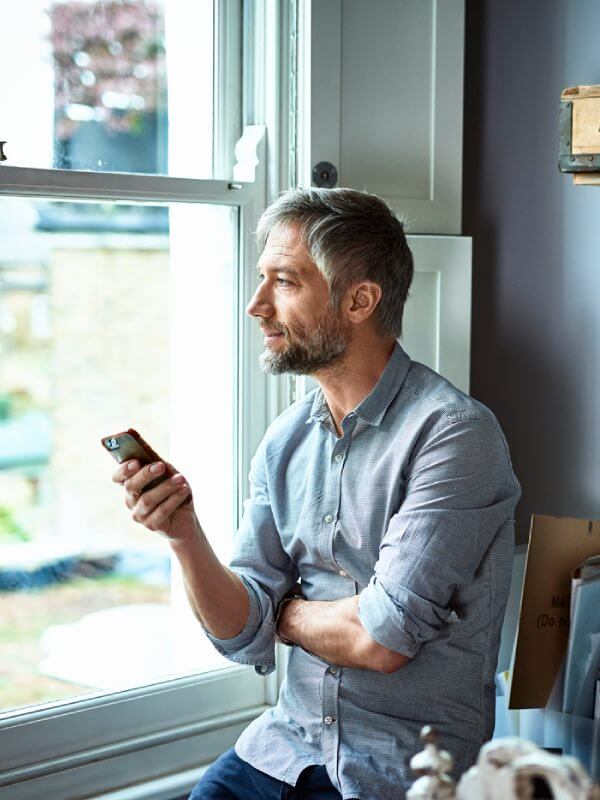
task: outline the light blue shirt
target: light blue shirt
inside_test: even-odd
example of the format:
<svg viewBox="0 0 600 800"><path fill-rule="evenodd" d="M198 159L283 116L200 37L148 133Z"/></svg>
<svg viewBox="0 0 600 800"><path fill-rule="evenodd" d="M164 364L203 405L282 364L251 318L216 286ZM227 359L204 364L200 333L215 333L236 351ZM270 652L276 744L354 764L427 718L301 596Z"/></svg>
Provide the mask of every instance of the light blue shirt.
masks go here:
<svg viewBox="0 0 600 800"><path fill-rule="evenodd" d="M279 602L300 578L306 599L328 601L359 594L358 616L373 640L412 659L394 674L337 666L296 646L290 649L288 666L277 703L248 726L234 746L239 756L256 768L293 786L305 766L322 763L344 799L397 800L413 780L407 762L421 747L418 735L423 724L434 724L442 731L441 745L455 757L457 775L474 763L481 744L492 735L495 703L494 681L501 626L511 578L515 508L521 489L512 469L506 441L493 412L420 363L412 362L398 343L379 381L370 394L342 422L343 435L339 438L320 388L287 408L270 426L253 459L250 475L251 492L238 533L231 568L242 577L250 595L250 613L244 629L231 640L210 639L219 651L235 662L254 665L262 675L274 670L274 622Z"/></svg>

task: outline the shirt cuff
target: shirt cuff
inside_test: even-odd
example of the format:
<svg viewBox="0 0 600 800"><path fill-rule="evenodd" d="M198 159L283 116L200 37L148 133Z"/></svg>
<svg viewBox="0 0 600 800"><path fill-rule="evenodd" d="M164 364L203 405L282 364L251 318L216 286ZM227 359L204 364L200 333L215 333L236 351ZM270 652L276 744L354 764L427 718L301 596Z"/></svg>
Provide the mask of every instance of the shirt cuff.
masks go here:
<svg viewBox="0 0 600 800"><path fill-rule="evenodd" d="M250 643L254 637L260 626L261 620L261 615L260 604L255 591L250 582L240 575L240 577L244 583L248 592L249 600L249 611L248 618L244 627L240 632L233 637L224 639L215 636L208 631L203 624L203 627L207 636L214 645L223 653L228 653L236 651Z"/></svg>
<svg viewBox="0 0 600 800"><path fill-rule="evenodd" d="M360 593L357 613L360 621L373 640L387 648L410 658L414 657L424 642L436 637L439 629L447 616L443 611L440 617L427 601L415 595L402 587L394 586L394 600L378 576L374 576L367 587ZM426 607L420 609L422 613L418 618L410 612L418 609L422 606ZM424 620L423 616L436 618ZM395 597L400 594L405 597Z"/></svg>
<svg viewBox="0 0 600 800"><path fill-rule="evenodd" d="M257 674L264 676L272 673L275 669L275 660L270 658L264 658L264 663L257 663L257 659L240 652L255 640L257 634L262 624L262 617L261 606L256 592L250 580L246 579L243 575L239 575L247 589L250 603L248 618L243 629L233 637L225 639L220 638L210 633L204 625L202 626L207 637L218 652L230 660L240 664L254 666Z"/></svg>

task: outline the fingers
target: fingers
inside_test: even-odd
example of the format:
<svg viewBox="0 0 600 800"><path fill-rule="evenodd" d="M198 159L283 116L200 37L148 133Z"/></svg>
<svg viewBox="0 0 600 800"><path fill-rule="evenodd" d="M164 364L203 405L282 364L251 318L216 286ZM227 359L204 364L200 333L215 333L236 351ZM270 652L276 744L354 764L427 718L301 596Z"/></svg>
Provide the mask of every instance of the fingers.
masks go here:
<svg viewBox="0 0 600 800"><path fill-rule="evenodd" d="M159 461L142 467L137 459L122 463L112 476L113 481L124 486L126 492L125 503L132 513L133 520L151 530L168 532L170 522L169 518L179 506L191 499L191 492L183 475L176 473L173 466L165 462ZM146 490L147 485L161 476L165 477L158 485Z"/></svg>
<svg viewBox="0 0 600 800"><path fill-rule="evenodd" d="M172 514L179 506L185 502L190 491L189 487L186 483L173 488L172 493L149 513L144 517L140 517L137 508L132 515L134 520L140 522L147 528L153 531L167 531L169 526L169 521ZM141 499L140 504L144 505Z"/></svg>
<svg viewBox="0 0 600 800"><path fill-rule="evenodd" d="M177 474L148 490L144 489L148 482L148 475L151 480L156 480L156 474L145 467L133 476L136 480L129 478L125 481L125 503L130 510L139 504L142 515L147 515L160 503L171 494L185 482L183 475ZM162 475L159 470L158 475Z"/></svg>
<svg viewBox="0 0 600 800"><path fill-rule="evenodd" d="M128 462L128 467L125 472L124 486L127 492L135 496L139 496L142 492L148 483L163 475L165 471L165 464L162 462L156 462L137 469L131 465L139 462Z"/></svg>
<svg viewBox="0 0 600 800"><path fill-rule="evenodd" d="M188 489L184 476L180 474L175 474L158 485L142 493L143 488L146 482L143 478L136 483L135 479L130 479L125 482L126 492L126 504L130 510L134 511L133 517L135 521L146 524L146 519L153 513L157 506L184 486ZM156 473L148 472L153 481L156 477ZM142 488L136 489L136 485ZM139 472L144 472L146 468Z"/></svg>
<svg viewBox="0 0 600 800"><path fill-rule="evenodd" d="M119 465L119 467L112 475L112 480L113 482L122 484L137 471L140 469L140 464L136 459L126 461Z"/></svg>

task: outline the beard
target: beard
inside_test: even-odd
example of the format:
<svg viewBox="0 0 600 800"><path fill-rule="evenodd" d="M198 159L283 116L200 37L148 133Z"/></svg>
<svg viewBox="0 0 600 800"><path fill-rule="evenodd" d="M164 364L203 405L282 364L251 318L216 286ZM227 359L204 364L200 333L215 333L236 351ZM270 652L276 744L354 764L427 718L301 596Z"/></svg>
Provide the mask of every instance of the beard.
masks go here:
<svg viewBox="0 0 600 800"><path fill-rule="evenodd" d="M338 363L347 350L347 342L343 326L332 309L328 308L323 316L314 323L307 325L299 321L291 322L287 328L280 327L285 337L285 346L278 350L266 348L259 358L259 362L264 372L274 375L289 373L301 375L308 375Z"/></svg>

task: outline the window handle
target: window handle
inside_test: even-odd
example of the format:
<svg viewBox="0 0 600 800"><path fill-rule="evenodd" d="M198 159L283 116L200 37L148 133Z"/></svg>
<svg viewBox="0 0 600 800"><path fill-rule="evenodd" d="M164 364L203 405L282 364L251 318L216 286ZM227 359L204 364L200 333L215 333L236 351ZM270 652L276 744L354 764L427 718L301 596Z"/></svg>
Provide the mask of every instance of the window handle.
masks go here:
<svg viewBox="0 0 600 800"><path fill-rule="evenodd" d="M6 161L7 157L4 151L4 145L8 142L4 141L0 141L0 161Z"/></svg>

